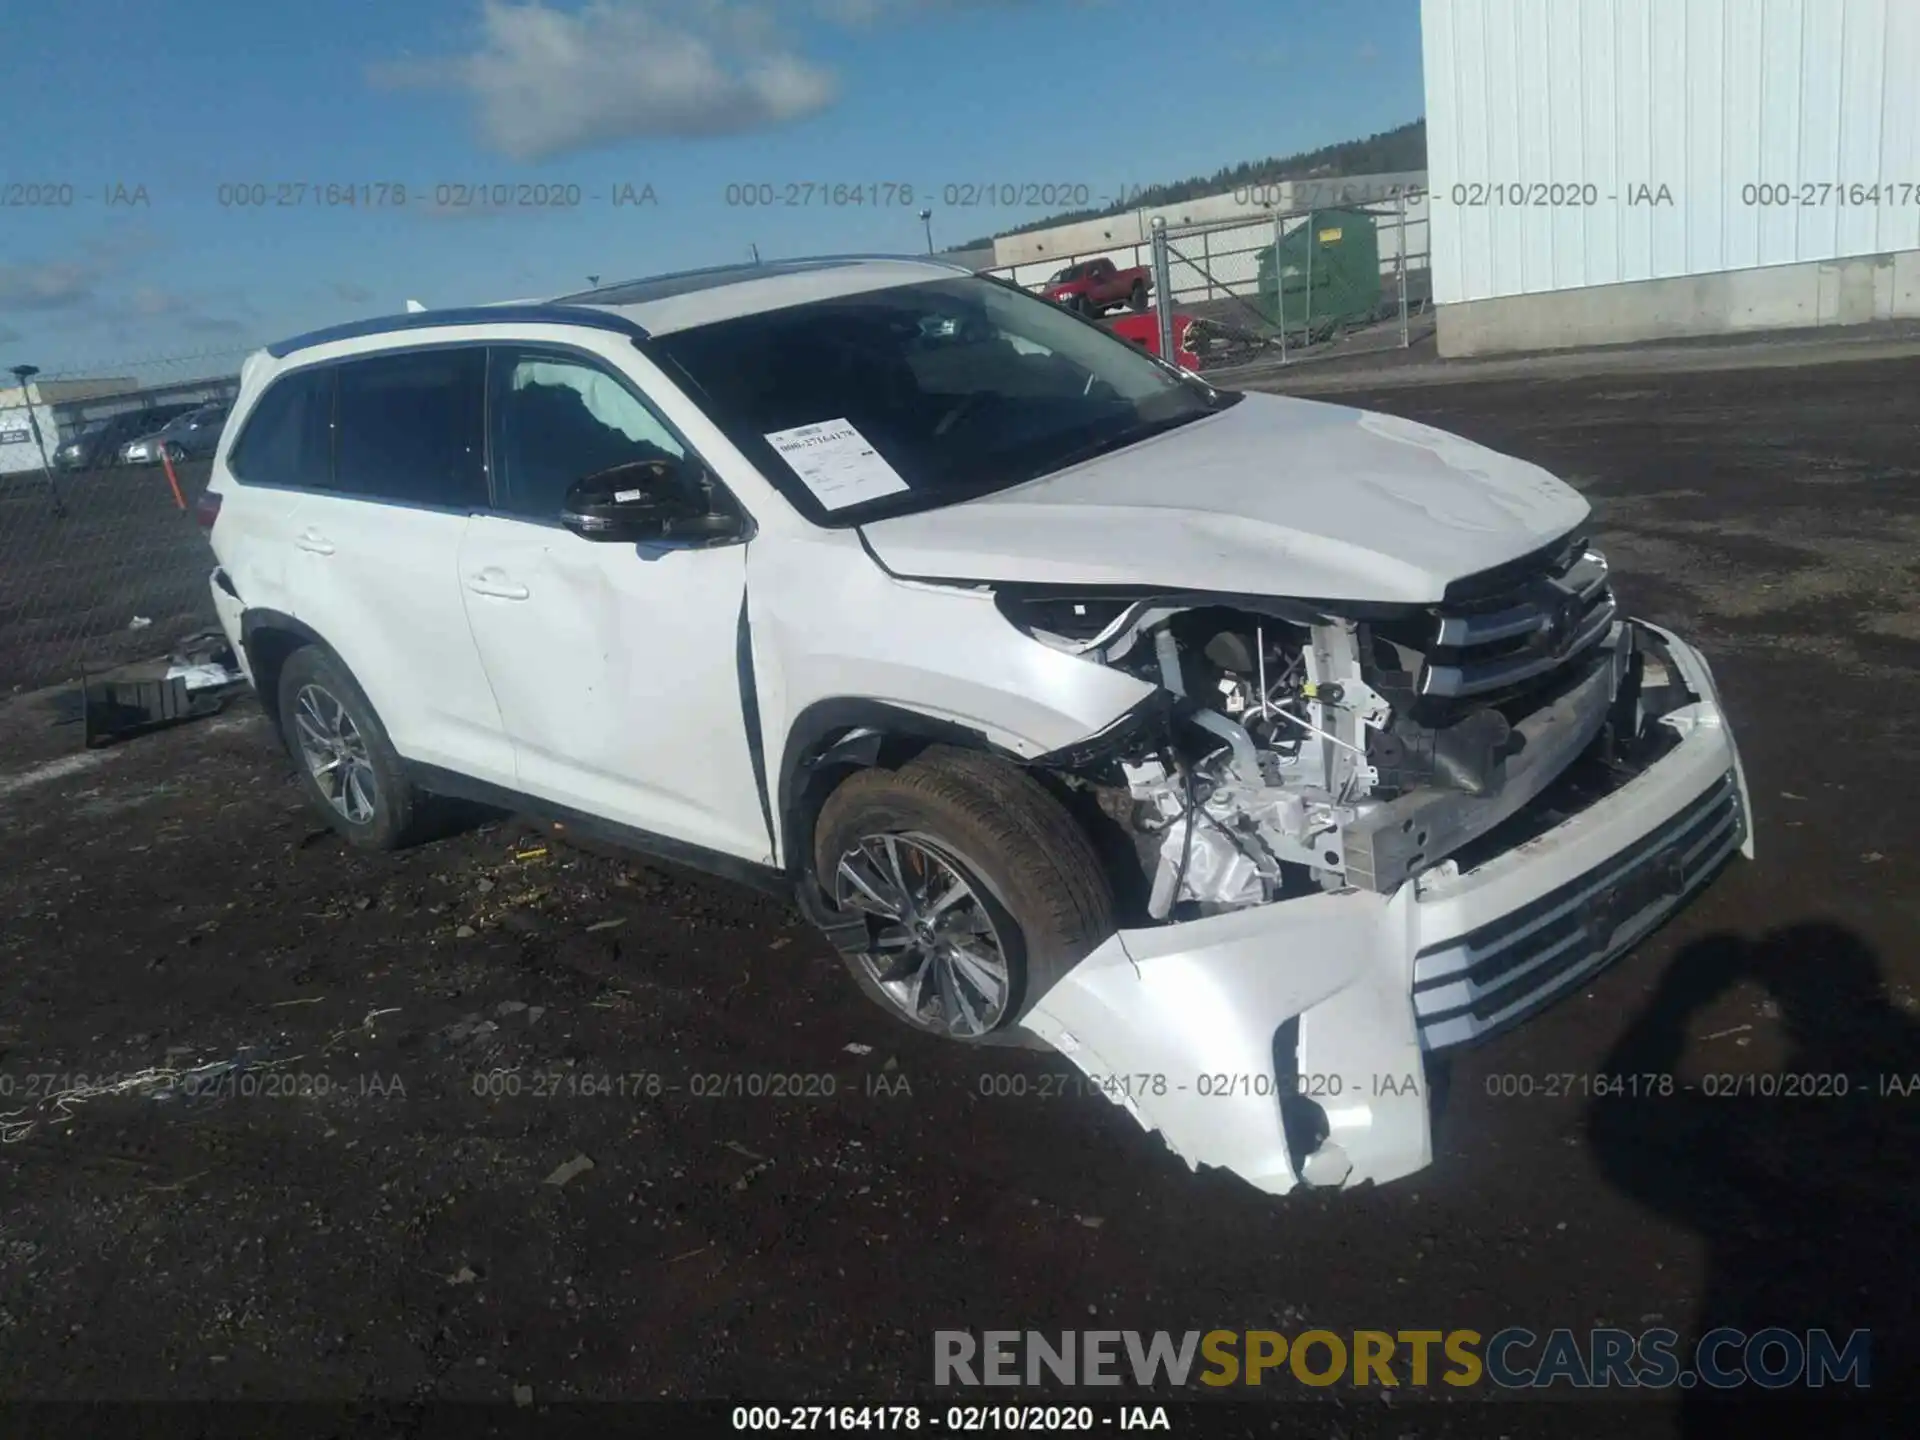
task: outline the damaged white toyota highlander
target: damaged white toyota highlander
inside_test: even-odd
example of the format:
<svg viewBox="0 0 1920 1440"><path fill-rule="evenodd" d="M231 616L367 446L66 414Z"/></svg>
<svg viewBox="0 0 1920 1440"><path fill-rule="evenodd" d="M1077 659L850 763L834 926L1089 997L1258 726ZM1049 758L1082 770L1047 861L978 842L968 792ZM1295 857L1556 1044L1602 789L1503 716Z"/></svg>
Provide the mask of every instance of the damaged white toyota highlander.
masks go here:
<svg viewBox="0 0 1920 1440"><path fill-rule="evenodd" d="M1039 1040L1059 1050L1190 1163L1227 1167L1266 1191L1391 1181L1431 1161L1427 1057L1508 1026L1579 985L1753 844L1740 760L1705 659L1671 632L1620 615L1579 494L1538 468L1425 426L1331 404L1222 391L1017 288L930 262L838 258L695 272L533 303L410 313L302 336L250 357L201 510L219 562L212 588L223 622L317 809L354 844L385 849L415 836L438 796L483 801L796 895L868 995L909 1025L972 1044Z"/></svg>

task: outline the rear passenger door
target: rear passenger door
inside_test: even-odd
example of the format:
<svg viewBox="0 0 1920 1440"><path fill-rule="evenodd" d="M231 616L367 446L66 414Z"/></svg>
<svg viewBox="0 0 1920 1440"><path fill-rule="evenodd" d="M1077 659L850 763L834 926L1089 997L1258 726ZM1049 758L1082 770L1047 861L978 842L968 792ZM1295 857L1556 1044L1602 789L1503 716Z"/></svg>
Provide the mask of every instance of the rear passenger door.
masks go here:
<svg viewBox="0 0 1920 1440"><path fill-rule="evenodd" d="M402 757L498 784L511 783L512 752L466 620L458 578L458 556L470 515L488 506L485 454L485 347L446 346L387 352L333 363L315 383L311 403L330 402L331 464L311 463L287 529L291 539L286 588L295 614L337 649L372 703Z"/></svg>

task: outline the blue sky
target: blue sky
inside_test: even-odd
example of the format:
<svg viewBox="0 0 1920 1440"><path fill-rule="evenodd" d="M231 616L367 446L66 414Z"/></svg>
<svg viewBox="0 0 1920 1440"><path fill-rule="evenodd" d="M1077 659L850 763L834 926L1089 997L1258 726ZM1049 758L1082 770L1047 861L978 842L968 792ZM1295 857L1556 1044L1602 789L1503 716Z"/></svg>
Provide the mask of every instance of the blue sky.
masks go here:
<svg viewBox="0 0 1920 1440"><path fill-rule="evenodd" d="M1369 134L1422 112L1418 0L1189 0L551 0L543 5L467 0L312 0L300 6L237 0L18 0L2 8L9 57L0 92L0 213L0 367L30 361L51 372L240 347L419 300L434 306L551 294L605 280L746 258L840 251L924 250L923 205L942 247L1042 216L1043 210L945 204L948 186L1055 183L1092 197ZM520 186L579 187L579 205L540 209ZM880 204L835 204L807 185L860 187ZM774 207L729 203L728 186L772 187ZM505 209L480 204L458 187L513 187Z"/></svg>

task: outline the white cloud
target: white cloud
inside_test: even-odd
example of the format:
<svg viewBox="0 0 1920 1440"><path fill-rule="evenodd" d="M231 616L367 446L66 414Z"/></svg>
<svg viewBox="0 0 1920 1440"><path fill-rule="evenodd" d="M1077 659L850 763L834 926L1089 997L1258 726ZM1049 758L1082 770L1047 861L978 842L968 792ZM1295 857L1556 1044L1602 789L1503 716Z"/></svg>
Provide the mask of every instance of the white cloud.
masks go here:
<svg viewBox="0 0 1920 1440"><path fill-rule="evenodd" d="M84 306L93 300L100 273L98 267L74 262L53 262L36 265L0 265L0 306L25 311L61 310Z"/></svg>
<svg viewBox="0 0 1920 1440"><path fill-rule="evenodd" d="M535 160L645 137L702 137L743 133L802 119L827 107L838 94L834 76L782 41L766 11L730 0L595 0L578 10L484 0L481 43L471 53L425 62L401 62L374 67L372 79L388 85L453 89L470 97L489 146L515 160Z"/></svg>

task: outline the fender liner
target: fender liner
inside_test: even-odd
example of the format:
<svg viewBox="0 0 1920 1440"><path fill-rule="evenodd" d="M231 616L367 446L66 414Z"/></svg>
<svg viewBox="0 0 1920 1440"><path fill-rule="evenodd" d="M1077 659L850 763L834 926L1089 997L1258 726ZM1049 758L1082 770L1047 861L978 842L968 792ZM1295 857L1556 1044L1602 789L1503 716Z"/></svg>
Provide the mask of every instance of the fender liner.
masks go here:
<svg viewBox="0 0 1920 1440"><path fill-rule="evenodd" d="M273 723L276 732L281 730L281 718L278 713L277 683L269 674L263 662L265 658L256 638L261 631L292 635L302 642L320 647L332 654L339 654L319 632L290 614L265 607L248 607L242 611L240 623L240 644L257 699Z"/></svg>
<svg viewBox="0 0 1920 1440"><path fill-rule="evenodd" d="M266 607L248 607L241 615L241 644L251 650L252 638L255 630L266 629L290 632L309 642L333 650L332 646L313 628L290 614Z"/></svg>
<svg viewBox="0 0 1920 1440"><path fill-rule="evenodd" d="M805 839L821 798L818 782L826 772L846 766L861 768L877 763L883 738L898 738L955 744L1017 759L992 742L980 730L879 700L847 697L817 701L801 710L789 727L782 753L778 783L778 813L785 869L799 883L813 870ZM844 744L832 743L835 737L860 729L875 731L873 736L850 737Z"/></svg>

